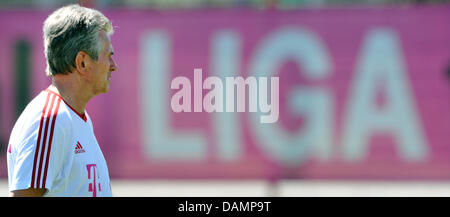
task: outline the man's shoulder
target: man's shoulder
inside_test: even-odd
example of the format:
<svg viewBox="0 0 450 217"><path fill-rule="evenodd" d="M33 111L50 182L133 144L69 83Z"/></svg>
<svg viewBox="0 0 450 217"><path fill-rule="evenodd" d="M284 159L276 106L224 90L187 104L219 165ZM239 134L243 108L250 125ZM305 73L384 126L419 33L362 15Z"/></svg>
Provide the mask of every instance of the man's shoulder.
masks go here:
<svg viewBox="0 0 450 217"><path fill-rule="evenodd" d="M50 92L42 91L29 103L20 116L18 120L18 124L27 125L40 125L41 123L45 125L48 121L49 126L53 121L57 125L65 125L67 128L71 123L71 119L73 118L71 114L66 107L60 96Z"/></svg>
<svg viewBox="0 0 450 217"><path fill-rule="evenodd" d="M42 91L30 101L20 115L16 122L16 125L23 125L27 126L35 124L35 123L40 121L40 120L44 115L44 110L47 108L45 107L46 101L46 93Z"/></svg>
<svg viewBox="0 0 450 217"><path fill-rule="evenodd" d="M57 96L53 96L52 94L42 90L35 98L34 97L26 107L17 120L12 130L10 138L12 143L21 143L26 140L32 139L46 132L54 131L65 134L70 133L72 126L70 121L71 119L70 115L64 107L59 105L58 104Z"/></svg>

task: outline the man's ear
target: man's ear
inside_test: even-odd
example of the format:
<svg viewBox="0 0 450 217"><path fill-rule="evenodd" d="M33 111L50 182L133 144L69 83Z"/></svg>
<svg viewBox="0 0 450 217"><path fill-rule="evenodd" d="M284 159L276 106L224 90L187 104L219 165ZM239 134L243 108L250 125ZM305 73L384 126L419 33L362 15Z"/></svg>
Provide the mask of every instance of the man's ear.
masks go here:
<svg viewBox="0 0 450 217"><path fill-rule="evenodd" d="M89 74L90 71L88 70L89 66L90 59L89 55L85 52L83 51L79 51L76 56L75 61L75 66L77 70L80 74L84 76Z"/></svg>

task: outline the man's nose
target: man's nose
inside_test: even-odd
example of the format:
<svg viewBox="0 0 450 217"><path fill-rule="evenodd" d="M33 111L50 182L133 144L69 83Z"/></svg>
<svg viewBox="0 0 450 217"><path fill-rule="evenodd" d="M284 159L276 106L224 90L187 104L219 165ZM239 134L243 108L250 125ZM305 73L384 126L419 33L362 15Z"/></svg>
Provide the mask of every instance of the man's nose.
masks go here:
<svg viewBox="0 0 450 217"><path fill-rule="evenodd" d="M117 70L117 66L114 60L112 58L111 61L110 71L116 71Z"/></svg>

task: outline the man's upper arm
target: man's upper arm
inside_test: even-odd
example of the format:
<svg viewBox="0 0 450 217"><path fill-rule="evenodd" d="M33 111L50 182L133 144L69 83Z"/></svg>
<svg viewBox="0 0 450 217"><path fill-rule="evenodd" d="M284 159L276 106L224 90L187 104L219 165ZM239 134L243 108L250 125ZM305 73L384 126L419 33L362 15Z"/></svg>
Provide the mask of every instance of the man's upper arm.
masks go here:
<svg viewBox="0 0 450 217"><path fill-rule="evenodd" d="M46 191L46 189L44 188L27 188L29 189L15 190L10 192L10 197L40 197L44 195Z"/></svg>
<svg viewBox="0 0 450 217"><path fill-rule="evenodd" d="M38 131L43 134L39 137L36 132L31 136L16 150L15 157L17 160L13 162L14 164L14 170L10 176L11 181L10 188L11 196L41 196L48 190L52 190L54 180L62 170L65 164L70 161L70 138L67 134L68 129L67 125L61 125L61 121L64 119L62 115L58 115L58 122L52 127L49 126L50 129ZM43 135L48 131L46 136ZM39 138L41 138L40 142L38 142Z"/></svg>

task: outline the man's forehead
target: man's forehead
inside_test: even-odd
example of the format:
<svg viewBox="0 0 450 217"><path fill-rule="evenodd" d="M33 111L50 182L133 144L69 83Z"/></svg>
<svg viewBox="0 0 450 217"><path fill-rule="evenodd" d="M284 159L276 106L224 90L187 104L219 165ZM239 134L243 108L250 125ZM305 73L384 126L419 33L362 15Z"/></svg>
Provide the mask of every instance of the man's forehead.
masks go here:
<svg viewBox="0 0 450 217"><path fill-rule="evenodd" d="M108 53L110 52L114 52L114 48L113 47L110 39L110 35L103 31L101 31L99 32L100 40L103 41L104 45L104 49L108 51Z"/></svg>

